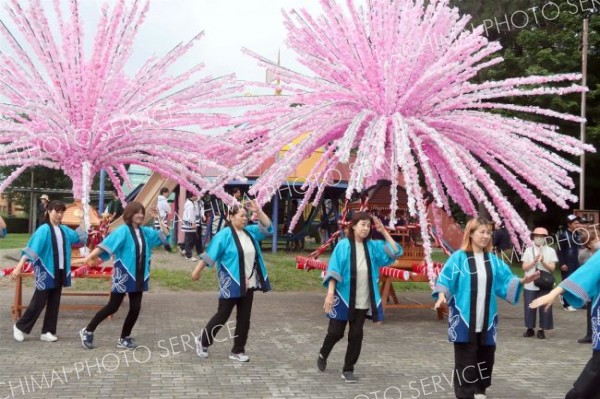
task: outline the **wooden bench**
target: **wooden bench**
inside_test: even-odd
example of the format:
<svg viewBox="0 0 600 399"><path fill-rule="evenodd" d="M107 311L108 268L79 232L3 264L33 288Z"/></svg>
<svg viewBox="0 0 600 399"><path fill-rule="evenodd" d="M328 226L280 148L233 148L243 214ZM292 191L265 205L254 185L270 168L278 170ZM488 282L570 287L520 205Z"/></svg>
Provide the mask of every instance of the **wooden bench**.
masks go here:
<svg viewBox="0 0 600 399"><path fill-rule="evenodd" d="M28 304L23 304L22 299L23 287L22 289L23 278L33 278L34 274L32 273L22 273L16 280L15 292L13 304L11 308L12 317L14 322L15 321L22 316L22 309L27 308ZM88 292L67 291L63 290L62 296L78 296L101 297L110 297L110 282L112 277L111 274L91 274L80 278L104 279L109 281L109 289L105 292L96 291ZM69 310L98 310L105 306L104 304L100 305L94 304L61 304L60 309Z"/></svg>
<svg viewBox="0 0 600 399"><path fill-rule="evenodd" d="M380 272L380 277L379 286L383 309L394 309L398 308L403 309L433 309L434 304L424 304L416 302L410 303L400 303L394 288L393 283L419 282L429 282L427 275L412 272L413 265L422 263L425 255L422 246L414 245L407 245L403 250L403 255L395 261L396 262L388 267L404 272L405 273L395 273L403 276L399 277L388 276ZM445 304L437 310L438 319L442 319L447 312L447 308ZM406 239L402 239L401 242L406 242Z"/></svg>
<svg viewBox="0 0 600 399"><path fill-rule="evenodd" d="M398 282L402 283L411 282L429 282L427 276L423 275L419 275L412 273L408 279L391 277L391 276L380 275L379 286L382 304L384 311L388 309L433 309L434 305L433 303L425 304L419 303L415 301L412 303L400 303L392 283ZM445 304L443 306L437 309L437 313L438 319L442 319L447 313L447 308Z"/></svg>

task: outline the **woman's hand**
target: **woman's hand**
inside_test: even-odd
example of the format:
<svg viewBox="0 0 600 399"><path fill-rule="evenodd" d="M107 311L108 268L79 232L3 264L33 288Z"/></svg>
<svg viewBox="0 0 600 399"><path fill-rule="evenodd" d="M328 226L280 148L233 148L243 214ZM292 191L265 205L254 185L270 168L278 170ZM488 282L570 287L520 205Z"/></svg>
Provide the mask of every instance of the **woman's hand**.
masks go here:
<svg viewBox="0 0 600 399"><path fill-rule="evenodd" d="M377 232L381 233L382 234L387 231L384 225L380 219L378 217L374 216L373 217L373 226Z"/></svg>
<svg viewBox="0 0 600 399"><path fill-rule="evenodd" d="M325 299L323 308L325 312L326 313L330 313L333 307L334 299L334 294L332 293L328 293Z"/></svg>
<svg viewBox="0 0 600 399"><path fill-rule="evenodd" d="M27 256L23 255L16 266L13 270L10 275L11 280L14 281L19 277L22 271L22 269L24 265L27 261Z"/></svg>
<svg viewBox="0 0 600 399"><path fill-rule="evenodd" d="M94 266L99 263L98 258L89 256L72 260L71 265L74 266L83 266L85 265Z"/></svg>
<svg viewBox="0 0 600 399"><path fill-rule="evenodd" d="M556 297L563 293L564 293L564 289L560 286L555 288L546 295L539 297L530 303L529 307L532 309L535 309L543 306L545 310L549 309L555 301Z"/></svg>
<svg viewBox="0 0 600 399"><path fill-rule="evenodd" d="M248 210L254 213L259 214L263 211L262 210L260 206L256 200L255 199L249 201Z"/></svg>
<svg viewBox="0 0 600 399"><path fill-rule="evenodd" d="M446 295L442 292L441 291L438 295L438 299L435 304L434 306L434 310L436 310L440 308L442 304L444 304L447 302L445 296Z"/></svg>
<svg viewBox="0 0 600 399"><path fill-rule="evenodd" d="M159 218L159 214L157 209L155 208L150 208L149 207L148 212L152 218L157 219Z"/></svg>
<svg viewBox="0 0 600 399"><path fill-rule="evenodd" d="M13 281L14 281L20 276L22 269L22 265L17 265L13 270L10 275L10 279Z"/></svg>
<svg viewBox="0 0 600 399"><path fill-rule="evenodd" d="M536 280L540 277L541 273L538 269L537 271L530 275L525 276L521 281L522 284L526 284L532 282Z"/></svg>
<svg viewBox="0 0 600 399"><path fill-rule="evenodd" d="M548 310L553 303L555 299L554 295L553 295L549 293L540 297L539 297L530 303L529 307L532 309L536 309L543 306L545 310Z"/></svg>
<svg viewBox="0 0 600 399"><path fill-rule="evenodd" d="M200 264L198 264L195 269L194 269L192 273L191 278L194 281L196 281L200 279L201 271Z"/></svg>
<svg viewBox="0 0 600 399"><path fill-rule="evenodd" d="M84 258L73 259L71 262L71 265L74 266L82 266L89 263L87 257Z"/></svg>

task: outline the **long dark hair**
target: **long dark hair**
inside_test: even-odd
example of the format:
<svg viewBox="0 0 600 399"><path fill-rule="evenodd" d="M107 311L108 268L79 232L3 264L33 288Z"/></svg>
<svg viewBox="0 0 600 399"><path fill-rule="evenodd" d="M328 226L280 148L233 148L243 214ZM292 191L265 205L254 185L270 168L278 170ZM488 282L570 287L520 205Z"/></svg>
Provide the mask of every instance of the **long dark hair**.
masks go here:
<svg viewBox="0 0 600 399"><path fill-rule="evenodd" d="M372 218L370 214L366 212L355 212L352 216L350 224L348 227L347 237L352 241L355 240L355 236L353 227L357 225L360 221L370 221L372 225L373 221ZM368 240L370 237L370 233L367 238Z"/></svg>
<svg viewBox="0 0 600 399"><path fill-rule="evenodd" d="M49 215L50 211L54 210L58 212L63 212L66 210L66 206L62 201L56 200L52 200L47 204L46 209L44 215L44 222L50 222L49 217Z"/></svg>

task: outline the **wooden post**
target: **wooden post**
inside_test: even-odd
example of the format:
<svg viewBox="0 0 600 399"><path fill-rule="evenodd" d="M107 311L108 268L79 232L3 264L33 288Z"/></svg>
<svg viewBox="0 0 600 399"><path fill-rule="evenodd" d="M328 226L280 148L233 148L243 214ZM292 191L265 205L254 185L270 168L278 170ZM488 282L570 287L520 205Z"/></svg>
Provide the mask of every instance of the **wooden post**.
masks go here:
<svg viewBox="0 0 600 399"><path fill-rule="evenodd" d="M588 46L589 24L589 16L583 19L582 46L582 86L587 86L587 60ZM582 209L586 209L585 206L585 152L583 152L580 158L580 166L581 170L580 175L579 208ZM580 139L583 144L586 140L586 92L581 92L581 116L583 120L580 124Z"/></svg>

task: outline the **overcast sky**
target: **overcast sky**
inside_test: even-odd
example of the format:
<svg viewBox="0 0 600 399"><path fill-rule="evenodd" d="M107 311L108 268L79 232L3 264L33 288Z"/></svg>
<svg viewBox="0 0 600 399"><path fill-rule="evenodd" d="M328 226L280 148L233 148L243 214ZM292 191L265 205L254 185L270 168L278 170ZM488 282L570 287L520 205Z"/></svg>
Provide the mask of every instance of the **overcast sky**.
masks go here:
<svg viewBox="0 0 600 399"><path fill-rule="evenodd" d="M198 32L204 30L206 35L181 63L190 62L190 65L200 60L206 63L206 72L212 74L222 74L236 72L240 79L264 81L265 71L257 65L253 59L241 53L240 48L244 46L270 59L276 59L277 51L281 46L281 63L299 70L300 66L295 60L295 54L287 49L284 44L286 36L281 10L304 7L315 12L321 10L317 0L152 0L146 23L139 35L139 55L146 57L153 52L163 53L179 41L191 38Z"/></svg>
<svg viewBox="0 0 600 399"><path fill-rule="evenodd" d="M140 30L134 45L132 61L128 66L128 71L132 73L151 55L163 55L180 42L189 40L201 31L205 31L205 36L176 65L172 71L177 72L201 62L206 63L205 74L220 75L235 72L239 79L264 82L265 70L256 65L254 59L241 53L240 47L244 46L270 59L275 60L280 46L282 64L297 70L304 70L295 60L295 54L284 46L286 35L281 9L305 8L313 12L319 12L321 8L318 0L151 0L145 23ZM85 41L88 47L88 56L104 0L79 0L82 19L86 35ZM48 12L51 23L55 21L52 4L52 0L41 0ZM0 7L0 18L15 32L4 7ZM0 50L10 52L6 45L6 41L3 37L0 42ZM62 0L66 10L68 0ZM0 0L3 6L8 0ZM114 4L114 0L108 0L108 4Z"/></svg>

